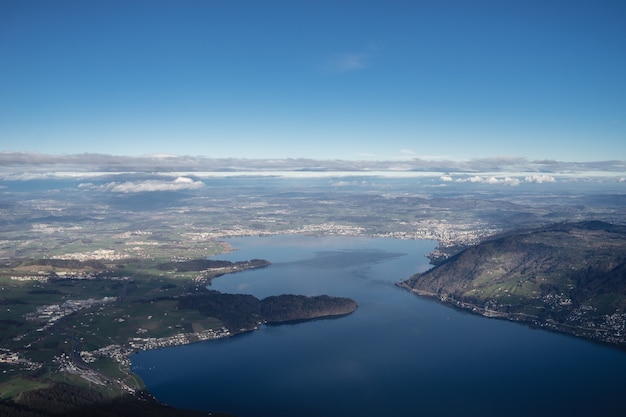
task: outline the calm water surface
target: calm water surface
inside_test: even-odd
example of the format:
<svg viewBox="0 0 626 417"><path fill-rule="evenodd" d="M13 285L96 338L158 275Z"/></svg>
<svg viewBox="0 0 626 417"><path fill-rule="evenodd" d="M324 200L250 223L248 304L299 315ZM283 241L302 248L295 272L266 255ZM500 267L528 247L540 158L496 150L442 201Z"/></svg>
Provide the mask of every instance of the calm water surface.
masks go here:
<svg viewBox="0 0 626 417"><path fill-rule="evenodd" d="M257 331L225 339L135 354L132 358L133 368L144 380L149 390L160 400L173 406L231 413L240 416L450 416L455 414L467 416L499 415L504 416L623 416L626 409L626 356L623 352L570 337L533 329L513 323L471 315L413 295L393 284L429 267L425 255L435 247L435 242L345 237L275 236L271 237L230 239L229 243L240 250L217 258L235 261L262 258L273 262L269 268L224 276L213 281L212 288L224 292L252 294L260 298L283 293L346 295L360 303L357 311L347 317L276 326L263 326Z"/></svg>

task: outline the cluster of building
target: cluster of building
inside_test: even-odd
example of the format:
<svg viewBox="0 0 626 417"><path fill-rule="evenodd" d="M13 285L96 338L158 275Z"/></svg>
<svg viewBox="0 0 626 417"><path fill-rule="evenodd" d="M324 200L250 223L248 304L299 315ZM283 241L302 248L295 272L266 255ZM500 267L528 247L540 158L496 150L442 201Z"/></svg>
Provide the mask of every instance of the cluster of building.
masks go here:
<svg viewBox="0 0 626 417"><path fill-rule="evenodd" d="M82 359L85 363L93 363L97 358L102 357L106 357L111 359L125 366L130 366L129 356L133 353L132 349L120 345L112 344L93 351L81 351L80 355Z"/></svg>
<svg viewBox="0 0 626 417"><path fill-rule="evenodd" d="M21 281L38 281L43 283L48 281L49 278L49 274L37 274L39 275L34 275L14 276L10 276L11 281L12 280Z"/></svg>
<svg viewBox="0 0 626 417"><path fill-rule="evenodd" d="M117 238L127 239L132 237L141 236L148 236L152 235L152 231L136 230L134 231L128 231L117 234L112 237Z"/></svg>
<svg viewBox="0 0 626 417"><path fill-rule="evenodd" d="M38 233L44 233L48 234L57 233L65 233L71 231L77 231L82 230L82 226L70 226L64 227L54 226L50 224L40 223L35 223L31 226L34 231Z"/></svg>
<svg viewBox="0 0 626 417"><path fill-rule="evenodd" d="M99 249L94 251L74 253L70 253L53 257L54 259L71 260L87 261L88 260L117 260L127 258L129 255L122 253L116 251L111 249Z"/></svg>
<svg viewBox="0 0 626 417"><path fill-rule="evenodd" d="M39 307L35 312L26 315L26 319L31 320L37 320L45 322L43 326L37 329L37 331L43 331L51 327L60 319L79 310L116 301L117 297L105 297L101 299L95 299L91 298L84 300L68 300L61 304L53 304Z"/></svg>
<svg viewBox="0 0 626 417"><path fill-rule="evenodd" d="M74 362L70 356L62 352L61 355L54 358L54 362L58 364L60 372L66 372L77 375L87 380L92 383L99 385L106 385L106 380L94 370L87 368L80 367Z"/></svg>
<svg viewBox="0 0 626 417"><path fill-rule="evenodd" d="M613 343L626 344L626 313L619 313L615 313L610 315L604 315L604 322L603 327L608 329L611 333L606 337L606 341Z"/></svg>
<svg viewBox="0 0 626 417"><path fill-rule="evenodd" d="M96 279L99 275L95 272L62 271L51 272L40 271L35 275L30 275L10 276L10 279L18 281L37 281L43 283L48 282L51 278L58 279L88 280ZM126 277L106 277L110 280L124 280L129 279Z"/></svg>
<svg viewBox="0 0 626 417"><path fill-rule="evenodd" d="M399 224L398 230L376 233L359 226L329 222L317 224L310 224L291 229L281 229L261 231L241 226L236 226L208 231L194 232L187 232L182 235L191 241L196 242L231 237L252 236L282 234L318 234L335 235L388 237L400 239L414 239L437 240L442 247L453 246L465 246L477 243L484 237L495 234L500 231L485 224L478 224L468 223L458 224L437 220L422 220L415 222Z"/></svg>
<svg viewBox="0 0 626 417"><path fill-rule="evenodd" d="M17 353L5 348L0 348L0 363L22 366L22 370L33 370L38 369L42 367L41 363L34 362L22 357Z"/></svg>
<svg viewBox="0 0 626 417"><path fill-rule="evenodd" d="M411 238L417 239L438 240L440 247L459 246L466 246L478 243L484 237L493 235L501 231L482 223L453 223L443 220L431 220L421 220L411 224L407 230L413 230Z"/></svg>
<svg viewBox="0 0 626 417"><path fill-rule="evenodd" d="M317 224L305 225L297 229L290 230L286 233L299 234L324 234L339 235L356 236L365 234L365 229L362 227L350 225L331 223L323 223L321 224Z"/></svg>
<svg viewBox="0 0 626 417"><path fill-rule="evenodd" d="M160 338L142 338L138 337L132 338L129 342L129 346L134 350L149 350L181 345L188 344L194 342L206 340L211 340L220 338L230 336L230 332L227 328L224 327L217 329L204 330L200 332L190 333L179 333L168 337Z"/></svg>
<svg viewBox="0 0 626 417"><path fill-rule="evenodd" d="M113 383L117 385L131 394L135 394L136 390L130 386L120 378L110 378L103 374L84 365L80 366L68 355L62 352L60 356L55 357L54 362L58 364L60 372L66 372L77 375L93 384L100 385L105 385Z"/></svg>
<svg viewBox="0 0 626 417"><path fill-rule="evenodd" d="M611 343L622 344L626 344L626 313L616 313L599 316L595 307L585 305L573 310L567 317L567 323L575 323L577 327L595 331L595 339Z"/></svg>
<svg viewBox="0 0 626 417"><path fill-rule="evenodd" d="M542 297L543 302L549 309L555 310L563 307L572 305L572 300L563 293L562 292L557 294L548 294Z"/></svg>

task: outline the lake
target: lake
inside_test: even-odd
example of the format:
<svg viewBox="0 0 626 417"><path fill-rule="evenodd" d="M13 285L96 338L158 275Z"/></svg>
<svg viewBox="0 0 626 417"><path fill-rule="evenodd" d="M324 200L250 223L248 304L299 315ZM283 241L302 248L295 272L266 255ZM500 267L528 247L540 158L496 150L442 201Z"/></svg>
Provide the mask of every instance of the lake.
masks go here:
<svg viewBox="0 0 626 417"><path fill-rule="evenodd" d="M622 351L515 323L472 315L414 295L393 284L429 267L426 255L435 248L436 242L354 237L320 237L289 235L227 239L236 251L215 258L234 261L263 258L273 263L267 268L223 276L213 281L211 288L223 292L252 294L260 298L285 293L312 295L325 294L350 297L359 303L359 308L351 315L340 318L261 327L256 331L229 338L135 354L132 358L133 370L141 376L149 389L160 401L176 407L229 413L242 417L273 416L452 416L482 416L486 414L505 416L622 416L626 405L625 395L626 354Z"/></svg>

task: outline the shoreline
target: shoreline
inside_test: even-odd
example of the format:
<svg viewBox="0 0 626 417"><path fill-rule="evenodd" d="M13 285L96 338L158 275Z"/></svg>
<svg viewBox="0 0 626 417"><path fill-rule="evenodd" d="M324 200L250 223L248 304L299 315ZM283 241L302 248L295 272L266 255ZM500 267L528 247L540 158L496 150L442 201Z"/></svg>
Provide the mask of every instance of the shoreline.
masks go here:
<svg viewBox="0 0 626 417"><path fill-rule="evenodd" d="M597 337L607 333L608 330L578 326L569 325L551 320L544 320L537 316L533 316L522 313L509 313L493 310L489 310L474 304L460 301L453 298L422 290L412 288L403 281L395 283L397 286L406 290L417 296L434 299L442 305L451 307L461 311L480 316L490 318L510 321L534 328L544 329L551 332L578 338L591 342L607 346L626 352L626 344L620 341L613 341Z"/></svg>
<svg viewBox="0 0 626 417"><path fill-rule="evenodd" d="M67 372L79 376L87 381L98 385L113 384L129 394L139 398L147 394L160 403L149 391L144 390L145 386L140 375L133 371L131 357L135 354L151 350L156 350L233 337L242 334L257 331L263 325L269 326L292 325L311 321L340 319L353 313L358 308L358 304L354 303L353 307L348 311L340 313L330 313L297 319L285 320L266 320L254 327L232 331L224 326L218 329L205 330L201 332L187 333L177 333L170 336L159 338L132 338L125 345L113 344L91 351L81 351L77 357L59 360L59 372ZM102 373L88 365L99 358L107 358L120 364L120 371L124 373L124 378L113 378ZM132 387L123 381L128 380L141 381L141 386Z"/></svg>

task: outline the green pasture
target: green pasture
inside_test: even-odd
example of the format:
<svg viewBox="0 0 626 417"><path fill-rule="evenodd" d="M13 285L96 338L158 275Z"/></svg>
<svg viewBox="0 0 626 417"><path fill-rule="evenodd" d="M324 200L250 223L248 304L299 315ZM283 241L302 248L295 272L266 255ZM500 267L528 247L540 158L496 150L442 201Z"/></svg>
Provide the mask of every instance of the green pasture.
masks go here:
<svg viewBox="0 0 626 417"><path fill-rule="evenodd" d="M13 398L19 395L20 393L36 389L46 388L50 386L50 384L42 381L28 378L20 377L14 377L7 381L0 383L0 400L5 400Z"/></svg>

